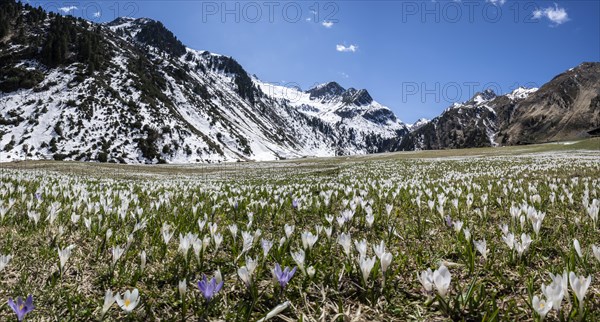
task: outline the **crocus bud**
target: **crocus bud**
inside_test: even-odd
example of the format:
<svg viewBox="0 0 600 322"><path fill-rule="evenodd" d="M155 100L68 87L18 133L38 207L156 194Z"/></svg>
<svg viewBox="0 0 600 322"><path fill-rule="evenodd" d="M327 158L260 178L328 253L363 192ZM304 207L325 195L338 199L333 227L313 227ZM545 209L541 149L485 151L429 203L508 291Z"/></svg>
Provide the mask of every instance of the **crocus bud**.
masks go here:
<svg viewBox="0 0 600 322"><path fill-rule="evenodd" d="M146 265L147 259L146 253L145 250L143 250L140 255L141 263L140 267L141 271L144 271Z"/></svg>

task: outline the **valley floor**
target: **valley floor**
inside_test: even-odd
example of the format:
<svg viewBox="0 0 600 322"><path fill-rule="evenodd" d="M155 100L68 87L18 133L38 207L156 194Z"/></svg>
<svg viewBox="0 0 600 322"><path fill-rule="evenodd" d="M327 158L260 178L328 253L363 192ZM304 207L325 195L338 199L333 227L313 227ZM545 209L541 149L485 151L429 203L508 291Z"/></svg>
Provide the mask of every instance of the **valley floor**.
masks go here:
<svg viewBox="0 0 600 322"><path fill-rule="evenodd" d="M600 207L600 138L580 141L500 148L389 153L365 156L204 165L127 165L69 162L31 161L0 164L0 272L0 302L32 294L35 307L27 316L29 321L86 321L130 319L134 321L215 320L254 321L279 314L282 321L401 321L412 320L531 321L545 315L547 320L600 321L600 245L597 220ZM107 290L119 294L137 289L140 301L113 304ZM201 292L197 286L204 276L224 285L221 289ZM12 308L0 304L0 321L17 320ZM291 278L272 273L276 264L297 270Z"/></svg>

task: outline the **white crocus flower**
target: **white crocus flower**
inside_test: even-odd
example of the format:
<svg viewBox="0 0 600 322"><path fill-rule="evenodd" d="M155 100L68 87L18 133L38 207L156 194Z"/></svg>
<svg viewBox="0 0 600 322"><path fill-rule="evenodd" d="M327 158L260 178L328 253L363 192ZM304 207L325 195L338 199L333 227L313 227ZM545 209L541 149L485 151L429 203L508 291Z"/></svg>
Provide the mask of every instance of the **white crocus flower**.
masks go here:
<svg viewBox="0 0 600 322"><path fill-rule="evenodd" d="M216 233L212 235L215 246L215 251L217 251L218 250L220 246L223 241L223 237L222 234L218 233Z"/></svg>
<svg viewBox="0 0 600 322"><path fill-rule="evenodd" d="M540 315L541 319L542 320L543 320L552 307L552 303L548 303L544 300L542 300L536 295L535 295L532 300L532 305L535 311Z"/></svg>
<svg viewBox="0 0 600 322"><path fill-rule="evenodd" d="M338 216L336 219L336 221L339 227L342 228L342 227L345 223L346 222L346 218L343 216Z"/></svg>
<svg viewBox="0 0 600 322"><path fill-rule="evenodd" d="M13 257L12 255L0 255L0 272L7 266Z"/></svg>
<svg viewBox="0 0 600 322"><path fill-rule="evenodd" d="M195 245L193 244L198 244L199 240L197 235L192 233L187 233L186 235L182 235L180 232L179 239L179 245L178 249L182 255L187 256L189 249L193 247Z"/></svg>
<svg viewBox="0 0 600 322"><path fill-rule="evenodd" d="M352 243L351 236L348 232L348 234L344 233L341 233L338 237L338 244L342 246L346 255L346 256L350 256L351 247Z"/></svg>
<svg viewBox="0 0 600 322"><path fill-rule="evenodd" d="M145 269L147 261L147 255L145 250L142 250L141 254L140 252L140 270L143 272Z"/></svg>
<svg viewBox="0 0 600 322"><path fill-rule="evenodd" d="M275 307L274 309L267 313L266 317L263 318L257 321L258 322L263 322L271 319L277 316L282 312L289 307L290 303L291 302L287 301Z"/></svg>
<svg viewBox="0 0 600 322"><path fill-rule="evenodd" d="M385 252L386 250L384 241L382 240L379 245L373 245L372 247L374 252L377 257L381 260L382 256Z"/></svg>
<svg viewBox="0 0 600 322"><path fill-rule="evenodd" d="M251 274L246 266L242 266L237 270L238 275L244 284L248 287L250 287L252 281L251 278Z"/></svg>
<svg viewBox="0 0 600 322"><path fill-rule="evenodd" d="M542 283L542 292L546 298L548 302L551 302L552 306L556 311L560 311L561 306L564 295L564 289L563 291L561 280L554 280L550 285L546 286Z"/></svg>
<svg viewBox="0 0 600 322"><path fill-rule="evenodd" d="M92 222L91 218L84 218L84 225L88 231L91 231L91 226Z"/></svg>
<svg viewBox="0 0 600 322"><path fill-rule="evenodd" d="M600 247L595 246L597 245L592 245L592 251L595 258L599 261L600 261Z"/></svg>
<svg viewBox="0 0 600 322"><path fill-rule="evenodd" d="M253 274L255 270L258 265L258 261L257 260L250 257L246 257L246 266L251 276Z"/></svg>
<svg viewBox="0 0 600 322"><path fill-rule="evenodd" d="M200 218L197 220L198 228L199 226L199 231L202 233L207 222L207 215L205 214L204 218Z"/></svg>
<svg viewBox="0 0 600 322"><path fill-rule="evenodd" d="M583 256L581 251L581 247L579 242L578 239L574 239L573 241L573 245L576 252L579 258L582 258Z"/></svg>
<svg viewBox="0 0 600 322"><path fill-rule="evenodd" d="M555 274L549 273L549 274L553 281L554 282L560 284L562 289L565 294L567 294L569 285L568 275L569 275L567 271L563 271L563 274L559 274L553 275ZM570 298L571 297L567 296L567 300L570 304Z"/></svg>
<svg viewBox="0 0 600 322"><path fill-rule="evenodd" d="M115 246L111 251L112 255L112 265L114 266L120 258L121 258L125 251L125 249L119 246Z"/></svg>
<svg viewBox="0 0 600 322"><path fill-rule="evenodd" d="M311 231L306 231L301 234L301 237L302 243L304 250L312 249L314 245L318 239L318 235L313 235Z"/></svg>
<svg viewBox="0 0 600 322"><path fill-rule="evenodd" d="M222 275L220 269L218 269L213 273L215 274L213 274L217 284L220 284L223 279L222 280Z"/></svg>
<svg viewBox="0 0 600 322"><path fill-rule="evenodd" d="M238 226L235 224L231 224L233 225L229 225L228 228L231 234L234 241L235 241L237 236L238 230Z"/></svg>
<svg viewBox="0 0 600 322"><path fill-rule="evenodd" d="M591 282L592 278L591 276L586 277L582 276L576 276L574 272L569 272L569 280L571 287L579 302L580 310L581 311L583 310L584 300L586 294L589 286Z"/></svg>
<svg viewBox="0 0 600 322"><path fill-rule="evenodd" d="M324 228L325 233L328 239L328 241L331 237L332 233L332 227L328 227Z"/></svg>
<svg viewBox="0 0 600 322"><path fill-rule="evenodd" d="M287 240L285 236L283 236L279 241L279 248L280 248L284 245Z"/></svg>
<svg viewBox="0 0 600 322"><path fill-rule="evenodd" d="M384 252L381 256L380 258L382 270L383 273L385 273L390 265L392 261L393 257L392 253L386 252Z"/></svg>
<svg viewBox="0 0 600 322"><path fill-rule="evenodd" d="M315 225L316 234L317 236L321 234L323 230L323 226L321 225Z"/></svg>
<svg viewBox="0 0 600 322"><path fill-rule="evenodd" d="M513 250L515 245L515 237L513 233L509 233L502 236L502 238L503 240L509 248L509 249Z"/></svg>
<svg viewBox="0 0 600 322"><path fill-rule="evenodd" d="M457 220L453 222L453 227L456 233L458 233L462 230L463 224L463 222L459 220Z"/></svg>
<svg viewBox="0 0 600 322"><path fill-rule="evenodd" d="M132 291L127 290L124 294L122 299L119 294L117 294L116 299L117 304L127 313L131 312L135 309L139 302L140 298L138 289L137 288Z"/></svg>
<svg viewBox="0 0 600 322"><path fill-rule="evenodd" d="M448 291L450 285L451 279L451 275L449 271L446 266L442 264L438 269L433 272L433 281L435 286L438 293L441 297L445 297Z"/></svg>
<svg viewBox="0 0 600 322"><path fill-rule="evenodd" d="M256 229L255 233L254 234L254 240L258 240L261 237L262 233L261 229Z"/></svg>
<svg viewBox="0 0 600 322"><path fill-rule="evenodd" d="M273 242L269 240L263 239L261 241L261 245L263 252L263 257L265 258L267 257L269 252L273 245Z"/></svg>
<svg viewBox="0 0 600 322"><path fill-rule="evenodd" d="M292 225L285 224L284 226L284 230L287 238L289 239L294 231L295 227L296 226Z"/></svg>
<svg viewBox="0 0 600 322"><path fill-rule="evenodd" d="M365 256L361 256L359 259L359 264L363 279L365 283L366 285L371 271L374 266L376 258L375 256L369 258Z"/></svg>
<svg viewBox="0 0 600 322"><path fill-rule="evenodd" d="M296 263L300 269L303 273L307 273L306 272L304 268L305 258L305 254L304 250L300 249L296 252L291 253L291 255L293 259Z"/></svg>
<svg viewBox="0 0 600 322"><path fill-rule="evenodd" d="M525 224L525 220L526 220L525 216L521 215L519 218L520 225L521 229L523 229Z"/></svg>
<svg viewBox="0 0 600 322"><path fill-rule="evenodd" d="M172 237L174 233L174 232L171 231L171 228L169 224L165 223L163 223L163 225L161 228L161 233L165 244L168 244Z"/></svg>
<svg viewBox="0 0 600 322"><path fill-rule="evenodd" d="M528 250L530 245L532 241L529 235L528 235L524 233L521 236L521 242L515 242L515 247L519 256L521 256Z"/></svg>
<svg viewBox="0 0 600 322"><path fill-rule="evenodd" d="M359 254L359 257L365 257L367 252L367 242L364 238L363 240L354 242L355 246L356 249Z"/></svg>
<svg viewBox="0 0 600 322"><path fill-rule="evenodd" d="M67 261L71 257L72 251L75 247L75 245L69 245L63 249L57 248L60 263L60 267L61 271L63 271Z"/></svg>
<svg viewBox="0 0 600 322"><path fill-rule="evenodd" d="M252 248L254 240L254 235L248 232L242 231L242 237L243 241L242 254L247 252Z"/></svg>
<svg viewBox="0 0 600 322"><path fill-rule="evenodd" d="M463 229L463 233L464 235L466 240L469 241L470 241L471 237L470 229L469 228L465 228Z"/></svg>
<svg viewBox="0 0 600 322"><path fill-rule="evenodd" d="M102 316L104 316L112 306L115 302L116 299L114 295L113 294L112 290L108 289L105 294L104 303L102 309Z"/></svg>
<svg viewBox="0 0 600 322"><path fill-rule="evenodd" d="M186 279L181 280L183 281L179 281L178 286L179 296L180 294L181 299L184 299L187 291L187 283Z"/></svg>
<svg viewBox="0 0 600 322"><path fill-rule="evenodd" d="M482 240L473 242L477 251L481 254L484 259L487 260L487 255L489 250L487 248L487 244L485 239Z"/></svg>
<svg viewBox="0 0 600 322"><path fill-rule="evenodd" d="M214 236L217 231L218 227L217 223L210 223L208 224L209 230L209 232L211 236Z"/></svg>

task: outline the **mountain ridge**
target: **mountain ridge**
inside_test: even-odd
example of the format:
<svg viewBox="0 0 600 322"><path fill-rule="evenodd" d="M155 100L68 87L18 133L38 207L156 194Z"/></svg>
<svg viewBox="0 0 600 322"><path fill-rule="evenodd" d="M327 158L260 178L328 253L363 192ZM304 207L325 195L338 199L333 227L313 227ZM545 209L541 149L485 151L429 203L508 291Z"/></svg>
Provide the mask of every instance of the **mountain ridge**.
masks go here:
<svg viewBox="0 0 600 322"><path fill-rule="evenodd" d="M396 148L400 150L412 150L481 147L539 143L588 137L588 132L600 126L600 104L594 102L600 102L600 62L585 62L557 76L539 88L526 89L521 87L503 95L488 94L485 98L477 99L480 93L475 94L471 99L463 103L456 103L449 107L439 116L404 137Z"/></svg>
<svg viewBox="0 0 600 322"><path fill-rule="evenodd" d="M0 16L7 18L0 31L0 161L44 159L131 163L193 163L272 160L313 156L349 155L395 151L518 144L546 139L540 132L554 133L554 137L583 134L571 129L575 119L577 126L597 126L598 118L591 114L598 108L587 101L600 101L595 94L599 87L597 79L588 75L583 84L568 70L538 90L518 89L502 96L484 90L469 101L453 105L431 121L422 120L408 127L389 108L377 102L366 89L344 88L333 80L305 91L264 82L249 73L233 58L187 47L160 22L147 18L118 18L109 23L97 24L78 18L49 13L25 4L8 1L0 4ZM563 129L555 133L538 124L546 102L550 109L575 107L573 117L566 119L554 117ZM592 75L597 72L597 64L589 65ZM571 90L566 95L559 94L565 87ZM579 107L586 104L592 107L589 111Z"/></svg>
<svg viewBox="0 0 600 322"><path fill-rule="evenodd" d="M149 19L118 19L110 23L99 25L71 17L45 12L27 5L8 2L1 5L2 11L11 11L10 32L0 45L0 55L3 59L0 86L12 87L4 92L1 100L0 141L1 161L29 159L46 159L133 163L185 163L284 159L308 156L326 156L360 154L386 151L386 139L408 132L397 121L393 130L379 125L375 132L369 129L372 122L365 115L380 122L388 121L378 116L373 106L363 105L360 113L349 118L339 116L335 123L299 110L287 101L270 97L259 89L250 75L233 58L191 49L164 51L161 47L180 42L161 24ZM45 42L50 37L57 40L48 47L61 54L47 58L28 45ZM366 103L364 93L359 93L358 100L349 100L344 108L354 108L354 102ZM98 62L91 61L81 54L86 49ZM83 44L88 38L93 40L91 49ZM154 34L155 39L142 36L148 33ZM24 79L11 79L13 74ZM14 37L15 29L22 37Z"/></svg>

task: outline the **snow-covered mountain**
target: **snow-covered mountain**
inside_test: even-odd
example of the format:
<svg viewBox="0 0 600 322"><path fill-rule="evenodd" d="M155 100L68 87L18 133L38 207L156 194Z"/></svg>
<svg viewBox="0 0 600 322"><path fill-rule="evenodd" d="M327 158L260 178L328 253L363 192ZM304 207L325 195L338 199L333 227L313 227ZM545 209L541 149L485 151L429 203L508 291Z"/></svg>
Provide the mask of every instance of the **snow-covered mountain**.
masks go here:
<svg viewBox="0 0 600 322"><path fill-rule="evenodd" d="M514 104L518 103L537 91L535 88L529 89L519 88L505 95L498 96L495 92L489 89L475 94L470 100L460 103L455 103L445 109L441 115L417 127L412 127L409 135L403 138L398 149L420 150L493 146L498 146L497 138L500 127L501 120L498 116L496 110L499 102Z"/></svg>
<svg viewBox="0 0 600 322"><path fill-rule="evenodd" d="M404 136L400 145L394 148L401 150L460 148L511 145L545 142L587 137L589 131L600 128L600 63L590 63L581 64L555 77L540 88L518 88L507 94L498 96L490 90L475 94L473 98L466 102L453 104L432 121Z"/></svg>
<svg viewBox="0 0 600 322"><path fill-rule="evenodd" d="M406 125L410 132L417 130L430 122L430 120L425 118L420 118L414 123L410 124L406 124Z"/></svg>
<svg viewBox="0 0 600 322"><path fill-rule="evenodd" d="M409 131L389 109L374 101L366 90L340 89L340 93L325 93L321 87L298 93L302 100L291 100L277 93L278 87L268 85L251 76L232 58L208 52L187 48L159 22L149 19L120 18L103 25L41 11L25 5L9 2L2 4L4 10L11 11L9 30L2 38L0 49L2 82L0 104L0 161L32 159L83 160L134 163L177 163L249 160L270 160L311 156L351 155L387 151L391 140L397 140ZM43 50L35 50L38 43Z"/></svg>
<svg viewBox="0 0 600 322"><path fill-rule="evenodd" d="M335 82L331 82L319 85L306 91L301 90L297 88L281 86L262 82L255 78L254 82L266 95L280 101L285 104L293 107L310 117L314 117L343 129L353 130L359 133L371 133L383 138L394 138L409 131L407 126L399 120L390 109L373 100L368 91L364 89L358 90L353 88L345 89Z"/></svg>
<svg viewBox="0 0 600 322"><path fill-rule="evenodd" d="M505 95L497 95L489 90L478 93L466 102L453 104L432 121L422 119L411 125L403 124L390 109L375 101L366 89L344 88L334 81L306 90L267 83L249 74L233 58L187 47L159 22L149 19L120 18L102 25L79 19L47 12L13 0L0 1L0 162L28 159L44 159L134 163L196 163L277 159L361 154L405 150L458 148L532 143L584 137L588 131L600 127L600 63L584 63L556 77L538 90L521 88Z"/></svg>

